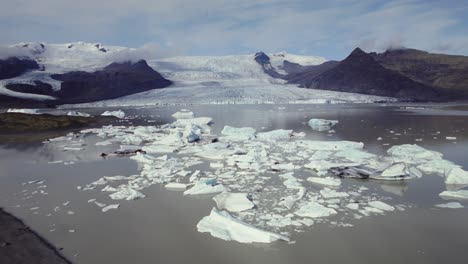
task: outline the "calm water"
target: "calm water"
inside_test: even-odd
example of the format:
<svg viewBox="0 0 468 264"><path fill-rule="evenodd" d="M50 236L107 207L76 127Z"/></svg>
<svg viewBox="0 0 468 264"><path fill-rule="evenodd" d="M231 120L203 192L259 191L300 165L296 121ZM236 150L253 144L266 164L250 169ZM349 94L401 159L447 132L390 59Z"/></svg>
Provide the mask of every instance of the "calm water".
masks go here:
<svg viewBox="0 0 468 264"><path fill-rule="evenodd" d="M81 151L64 151L60 148L39 143L12 143L0 146L0 205L19 217L58 247L62 247L66 256L76 263L338 263L464 263L468 257L468 209L435 209L434 204L446 202L437 195L446 188L441 177L429 176L404 182L386 183L364 180L363 185L392 198L395 203L403 202L412 206L408 210L351 221L354 227L339 227L316 223L308 232L294 234L295 244L279 243L253 245L222 241L207 234L197 232L196 225L201 218L209 214L213 204L210 197L185 197L179 192L170 192L157 184L143 191L147 198L135 201L120 202L120 209L103 214L98 207L87 202L91 197L105 203L112 203L106 193L77 191L76 186L82 186L105 176L138 174L137 164L131 160L118 158L100 159L99 154L107 148L93 146L99 139L94 136L85 137L86 148ZM468 112L433 110L400 111L398 107L369 105L328 105L322 106L300 105L245 105L196 106L188 107L198 115L214 117L213 132L217 135L224 125L256 127L259 132L282 128L307 133L306 139L323 140L347 140L364 142L366 150L378 154L384 153L391 145L415 143L429 149L442 152L445 158L468 169L467 151L468 147ZM170 115L181 107L123 109L126 113L136 117L135 124L159 124L172 122ZM335 119L341 121L334 129L336 133L313 132L305 123L312 117ZM46 195L32 192L39 190L35 184L21 184L32 180L44 180ZM76 161L70 165L47 163L55 160ZM456 141L447 141L446 136L458 137ZM60 206L61 210L54 213L55 206ZM92 109L99 114L102 109ZM468 207L468 202L461 203Z"/></svg>

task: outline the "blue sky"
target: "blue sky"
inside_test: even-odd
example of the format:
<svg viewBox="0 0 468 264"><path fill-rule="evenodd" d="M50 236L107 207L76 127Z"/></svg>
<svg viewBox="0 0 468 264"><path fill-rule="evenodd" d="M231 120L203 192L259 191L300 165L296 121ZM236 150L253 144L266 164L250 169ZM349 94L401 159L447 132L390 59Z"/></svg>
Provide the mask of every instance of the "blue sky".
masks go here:
<svg viewBox="0 0 468 264"><path fill-rule="evenodd" d="M219 0L207 0L201 1L179 0L163 1L159 0L107 1L83 0L18 0L12 1L0 0L2 8L0 12L0 44L8 44L31 41L44 41L50 43L63 43L75 41L99 42L104 44L140 47L149 43L156 48L159 56L183 55L204 55L247 54L262 50L269 52L283 51L298 54L320 55L330 59L342 59L353 49L358 46L367 51L382 51L391 47L408 47L422 49L434 52L468 55L468 1L421 1L417 0L399 1L337 0L319 1L239 0L235 1Z"/></svg>

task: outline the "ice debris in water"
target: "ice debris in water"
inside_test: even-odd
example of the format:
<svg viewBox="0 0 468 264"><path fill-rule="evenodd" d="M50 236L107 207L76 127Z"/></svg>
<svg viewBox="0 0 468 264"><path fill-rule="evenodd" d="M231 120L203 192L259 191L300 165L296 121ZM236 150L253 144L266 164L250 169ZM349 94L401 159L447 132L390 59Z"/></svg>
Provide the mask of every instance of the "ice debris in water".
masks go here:
<svg viewBox="0 0 468 264"><path fill-rule="evenodd" d="M455 199L468 199L468 190L460 190L456 191L444 191L441 193L439 195L444 198Z"/></svg>
<svg viewBox="0 0 468 264"><path fill-rule="evenodd" d="M458 202L447 202L449 203L441 204L436 204L435 206L440 208L444 208L457 209L464 208L464 206Z"/></svg>
<svg viewBox="0 0 468 264"><path fill-rule="evenodd" d="M241 212L252 208L256 205L250 200L249 200L246 193L233 193L225 192L217 195L213 197L213 199L216 203L218 209L224 209L231 212Z"/></svg>
<svg viewBox="0 0 468 264"><path fill-rule="evenodd" d="M33 114L41 114L38 111L38 109L21 109L11 108L6 111L9 113L16 113Z"/></svg>
<svg viewBox="0 0 468 264"><path fill-rule="evenodd" d="M229 241L237 241L243 243L251 243L255 242L260 243L268 243L279 240L289 241L289 238L283 235L259 229L231 216L229 213L213 208L209 216L205 216L197 225L198 232L209 232L212 236Z"/></svg>
<svg viewBox="0 0 468 264"><path fill-rule="evenodd" d="M120 205L118 204L112 204L108 205L104 207L101 209L104 213L110 210L114 210L119 208Z"/></svg>
<svg viewBox="0 0 468 264"><path fill-rule="evenodd" d="M121 110L116 110L118 111L106 111L101 114L103 116L112 116L122 119L125 117L125 113Z"/></svg>
<svg viewBox="0 0 468 264"><path fill-rule="evenodd" d="M254 128L225 126L219 136L211 132L212 117L195 117L187 111L181 109L173 123L160 126L107 126L82 130L83 134L92 133L113 145L120 145L125 149L141 149L147 153L138 152L128 158L138 163L140 174L130 176L105 176L85 186L81 190L101 190L107 192L113 200L131 200L145 197L141 190L160 183L170 190L183 190L185 195L200 195L204 198L212 197L217 207L198 223L198 230L223 239L244 242L270 242L276 240L287 240L290 232L302 232L315 223L331 223L329 217L340 219L337 225L346 226L346 217L358 219L375 214L384 214L404 207L397 204L387 204L391 199L362 186L360 181L347 180L347 184L341 184L344 178L375 179L381 181L399 181L419 178L432 173L444 177L447 184L465 184L468 178L466 172L459 166L444 159L442 154L419 146L406 144L391 147L385 155L376 155L365 151L363 143L348 141L316 141L299 138L300 134L281 129L258 133ZM443 198L468 199L468 190L442 192ZM72 135L55 140L50 140L47 144L62 144L73 139ZM106 209L106 204L99 204L94 200L95 205Z"/></svg>
<svg viewBox="0 0 468 264"><path fill-rule="evenodd" d="M172 117L174 117L176 119L191 119L195 117L194 113L185 109L182 109L186 111L182 111L182 110L173 114Z"/></svg>
<svg viewBox="0 0 468 264"><path fill-rule="evenodd" d="M339 121L335 120L317 119L311 119L308 121L308 125L314 130L319 131L326 131L331 129L334 125L338 124Z"/></svg>
<svg viewBox="0 0 468 264"><path fill-rule="evenodd" d="M87 113L76 111L68 111L66 115L69 116L73 116L86 117L90 117L91 115Z"/></svg>

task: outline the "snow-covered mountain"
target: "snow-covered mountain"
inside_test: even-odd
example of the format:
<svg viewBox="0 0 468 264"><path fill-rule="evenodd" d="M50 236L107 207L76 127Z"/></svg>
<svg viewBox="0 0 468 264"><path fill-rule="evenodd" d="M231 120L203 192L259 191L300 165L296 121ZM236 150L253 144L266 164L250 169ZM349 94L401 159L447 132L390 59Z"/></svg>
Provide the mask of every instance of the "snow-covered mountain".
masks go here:
<svg viewBox="0 0 468 264"><path fill-rule="evenodd" d="M128 91L131 95L106 101L87 104L87 106L108 105L190 104L205 103L283 103L306 102L363 102L389 100L381 97L348 95L344 97L341 93L301 89L293 85L286 85L284 80L267 73L265 67L281 76L287 73L284 67L285 63L307 66L317 65L326 62L325 58L314 56L300 56L282 52L278 53L266 54L269 59L267 66L260 64L256 59L256 54L246 55L216 56L184 56L167 58L147 61L149 65L166 79L171 80L174 84L166 89L152 89L147 85L145 89ZM104 46L100 44L78 42L65 44L23 43L10 46L5 50L0 49L0 60L5 59L5 54L11 57L13 53L19 58L27 57L39 63L39 69L33 69L21 75L6 79L0 80L0 98L17 98L52 102L57 99L58 95L74 97L74 93L60 91L64 86L63 80L69 79L57 76L72 72L82 72L80 77L85 76L92 81L91 84L96 86L93 91L99 88L103 81L104 74L92 75L97 72L106 71L106 66L114 62L137 61L145 58L145 53L137 49L114 46ZM84 99L78 100L66 100L62 99L63 103L88 102ZM64 85L76 89L82 89L75 83L80 80L73 80L72 84ZM99 100L107 96L95 97L91 96L88 101ZM126 94L121 91L117 95L106 97L113 98ZM82 86L91 85L88 81L80 83ZM166 87L168 83L164 83L154 88ZM9 89L11 84L15 84L16 89ZM111 80L105 80L109 89Z"/></svg>
<svg viewBox="0 0 468 264"><path fill-rule="evenodd" d="M31 43L21 43L0 49L0 62L6 61L7 57L13 57L20 60L24 59L33 60L40 66L36 69L32 69L20 75L0 80L0 101L8 101L8 98L38 101L43 101L49 104L54 104L66 102L81 102L86 101L88 95L89 101L107 99L155 88L164 87L171 83L165 83L157 84L157 80L163 78L156 72L148 72L149 66L144 70L146 63L138 62L144 55L137 49L114 46L104 46L98 43L91 43L78 42L63 44ZM106 93L99 92L99 97L96 92L100 87L104 88L111 86L111 82L117 79L107 76L103 72L117 72L126 74L125 79L120 75L119 80L127 85L138 85L137 77L146 78L153 74L155 86L134 89L124 92L125 87L117 87L112 83L112 89L107 89ZM80 91L83 95L81 100L75 100L69 95ZM114 63L120 63L128 67L108 67ZM138 63L139 67L125 64L130 61L134 64ZM75 91L63 90L64 85ZM115 95L112 90L119 90ZM67 74L66 78L60 75ZM142 76L143 71L146 75Z"/></svg>
<svg viewBox="0 0 468 264"><path fill-rule="evenodd" d="M363 103L393 100L389 98L355 94L299 88L295 85L286 84L285 80L273 77L266 73L263 67L255 59L255 54L249 55L211 56L192 56L174 57L150 61L148 63L166 78L175 83L169 88L149 91L111 100L79 105L84 107L97 106L131 106L205 104L255 104L278 103L304 103L308 104L337 103ZM318 65L326 61L325 58L314 56L302 56L283 53L267 54L270 59L271 68L280 74L284 74L283 61L300 64L304 66Z"/></svg>

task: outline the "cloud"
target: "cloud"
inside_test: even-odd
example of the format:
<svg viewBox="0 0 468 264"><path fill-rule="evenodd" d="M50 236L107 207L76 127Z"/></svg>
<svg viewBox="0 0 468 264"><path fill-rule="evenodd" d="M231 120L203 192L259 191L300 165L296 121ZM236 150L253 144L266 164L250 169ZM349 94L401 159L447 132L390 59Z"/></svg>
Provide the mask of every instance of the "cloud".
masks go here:
<svg viewBox="0 0 468 264"><path fill-rule="evenodd" d="M157 43L157 53L174 54L227 54L252 53L259 50L274 51L302 52L340 59L347 55L354 47L360 46L369 51L376 51L403 46L434 51L441 51L468 55L468 20L465 16L468 6L460 1L444 1L402 0L398 1L346 0L313 1L247 0L230 1L226 0L173 0L169 1L139 0L130 1L116 0L111 2L88 0L75 1L67 0L17 0L3 3L0 12L0 30L2 43L28 41L67 42L79 40L137 47L147 43Z"/></svg>

